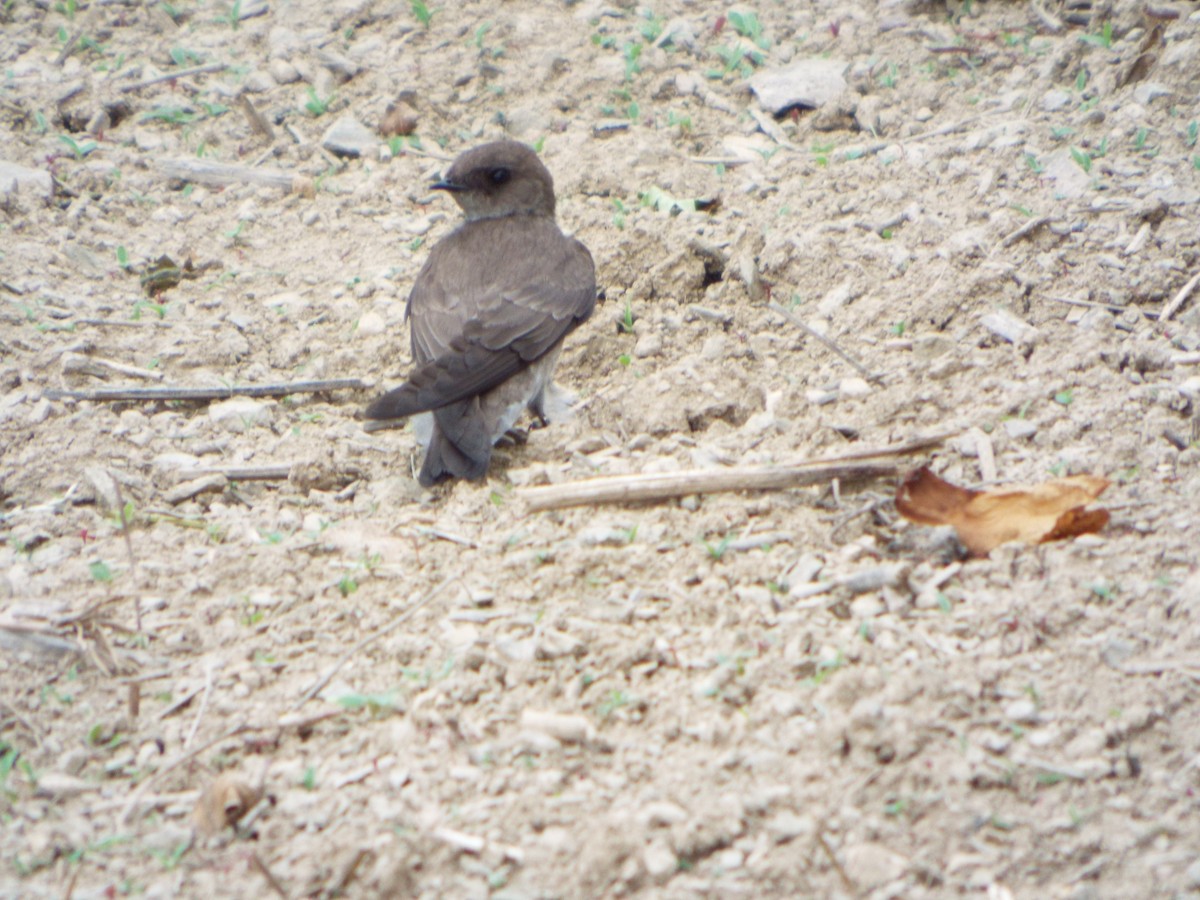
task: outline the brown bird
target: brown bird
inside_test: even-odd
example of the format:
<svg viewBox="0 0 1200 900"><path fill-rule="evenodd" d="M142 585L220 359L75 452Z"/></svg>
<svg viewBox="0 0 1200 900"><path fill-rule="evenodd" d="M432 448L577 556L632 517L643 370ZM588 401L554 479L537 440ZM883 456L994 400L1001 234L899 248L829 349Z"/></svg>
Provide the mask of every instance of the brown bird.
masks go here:
<svg viewBox="0 0 1200 900"><path fill-rule="evenodd" d="M556 224L553 179L532 149L513 141L495 141L462 153L434 189L448 191L466 215L466 222L434 246L410 293L407 308L415 367L404 384L375 399L365 410L368 419L397 419L432 410L433 428L418 481L427 487L452 477L479 479L487 472L494 443L511 428L524 407L544 421L546 395L564 337L592 313L596 295L594 264L585 245L564 235Z"/></svg>

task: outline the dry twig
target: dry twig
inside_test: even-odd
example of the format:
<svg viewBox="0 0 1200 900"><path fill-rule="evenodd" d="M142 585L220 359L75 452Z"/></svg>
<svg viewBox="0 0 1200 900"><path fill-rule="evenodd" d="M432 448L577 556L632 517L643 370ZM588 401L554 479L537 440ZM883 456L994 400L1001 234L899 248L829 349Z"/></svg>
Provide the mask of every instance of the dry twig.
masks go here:
<svg viewBox="0 0 1200 900"><path fill-rule="evenodd" d="M45 396L52 400L70 399L106 402L127 401L149 401L162 400L205 401L227 399L233 397L279 397L300 393L311 393L338 390L360 390L372 388L372 383L361 379L348 378L316 381L223 387L187 387L177 386L139 387L119 387L77 391L67 390L47 390Z"/></svg>
<svg viewBox="0 0 1200 900"><path fill-rule="evenodd" d="M199 74L221 71L226 68L226 63L216 62L184 69L141 80L121 87L119 92L126 93L138 91L142 89L162 82L171 81Z"/></svg>
<svg viewBox="0 0 1200 900"><path fill-rule="evenodd" d="M750 466L725 469L705 469L671 473L607 476L571 483L520 489L517 494L525 499L531 512L581 505L605 503L625 503L667 499L691 494L751 490L770 490L791 488L838 479L859 480L894 475L897 470L893 464L865 461L907 455L942 443L957 432L946 432L927 437L919 438L889 448L867 449L833 457L767 466Z"/></svg>
<svg viewBox="0 0 1200 900"><path fill-rule="evenodd" d="M768 304L769 308L778 313L806 334L822 343L861 374L866 380L877 383L882 381L882 376L872 373L864 366L840 348L834 341L811 328L788 310L776 302L772 301Z"/></svg>
<svg viewBox="0 0 1200 900"><path fill-rule="evenodd" d="M1160 313L1159 318L1160 322L1168 321L1184 304L1200 282L1200 272L1197 272L1177 293L1164 307Z"/></svg>
<svg viewBox="0 0 1200 900"><path fill-rule="evenodd" d="M318 694L342 667L369 645L390 633L408 620L437 596L459 576L455 574L446 578L405 611L382 628L358 642L339 658L330 669L307 689L297 703L293 705L292 710L298 709Z"/></svg>

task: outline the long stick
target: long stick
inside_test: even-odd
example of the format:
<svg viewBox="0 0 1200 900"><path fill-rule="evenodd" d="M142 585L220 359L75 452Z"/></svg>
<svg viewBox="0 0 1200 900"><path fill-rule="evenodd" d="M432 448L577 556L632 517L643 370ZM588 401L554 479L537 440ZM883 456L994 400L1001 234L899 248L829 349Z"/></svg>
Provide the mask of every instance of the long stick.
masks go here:
<svg viewBox="0 0 1200 900"><path fill-rule="evenodd" d="M70 399L95 401L216 400L238 396L251 397L275 397L293 394L352 389L369 389L373 384L361 379L348 378L317 381L222 387L192 387L170 386L146 387L121 387L74 391L68 390L47 390L45 396L52 400Z"/></svg>
<svg viewBox="0 0 1200 900"><path fill-rule="evenodd" d="M194 75L224 70L228 64L221 62L216 62L179 70L146 79L123 86L119 89L121 93L133 92L159 83L187 77Z"/></svg>
<svg viewBox="0 0 1200 900"><path fill-rule="evenodd" d="M532 488L517 493L527 501L532 512L582 505L609 503L629 503L667 499L689 495L747 490L779 490L839 479L851 480L896 475L898 467L889 463L857 463L819 466L808 464L797 466L760 466L723 470L697 470L675 473L604 477L576 483Z"/></svg>
<svg viewBox="0 0 1200 900"><path fill-rule="evenodd" d="M516 493L527 501L530 512L588 504L641 502L666 499L700 493L713 493L746 490L778 490L839 479L851 480L884 477L896 474L898 468L891 463L871 462L866 460L906 455L939 444L957 432L945 432L887 448L856 451L836 457L769 466L750 466L726 469L702 469L675 473L608 476L572 483L522 489Z"/></svg>
<svg viewBox="0 0 1200 900"><path fill-rule="evenodd" d="M772 300L768 305L770 309L780 314L792 324L806 334L822 343L857 371L869 382L878 382L882 381L882 376L873 373L843 350L831 339L811 328L788 310Z"/></svg>

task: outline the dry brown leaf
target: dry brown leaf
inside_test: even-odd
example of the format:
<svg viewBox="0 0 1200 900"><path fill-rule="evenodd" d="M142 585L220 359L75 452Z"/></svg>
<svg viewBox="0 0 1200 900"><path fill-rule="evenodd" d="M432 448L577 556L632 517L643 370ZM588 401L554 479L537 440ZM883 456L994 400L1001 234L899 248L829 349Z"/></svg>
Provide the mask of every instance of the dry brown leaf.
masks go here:
<svg viewBox="0 0 1200 900"><path fill-rule="evenodd" d="M1109 513L1104 509L1088 510L1083 508L1098 497L1111 483L1106 479L1091 475L1072 476L1032 486L1021 486L982 492L955 486L923 468L908 475L897 490L895 507L906 519L926 525L952 525L972 556L986 556L993 548L1009 541L1047 542L1099 531L1109 520Z"/></svg>
<svg viewBox="0 0 1200 900"><path fill-rule="evenodd" d="M205 836L215 835L228 826L235 825L262 797L261 789L254 788L234 773L226 772L218 776L207 789L202 792L192 813L192 825Z"/></svg>

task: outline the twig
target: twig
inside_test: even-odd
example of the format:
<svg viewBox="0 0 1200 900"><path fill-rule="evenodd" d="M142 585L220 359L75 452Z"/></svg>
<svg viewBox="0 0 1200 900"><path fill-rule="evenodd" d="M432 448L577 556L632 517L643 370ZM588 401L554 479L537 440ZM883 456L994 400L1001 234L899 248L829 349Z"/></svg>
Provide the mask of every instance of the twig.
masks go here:
<svg viewBox="0 0 1200 900"><path fill-rule="evenodd" d="M882 381L882 376L872 373L864 366L840 348L835 342L811 328L788 310L776 302L772 301L768 305L770 309L778 313L806 334L822 343L861 374L866 380L878 383Z"/></svg>
<svg viewBox="0 0 1200 900"><path fill-rule="evenodd" d="M301 393L312 393L339 390L361 390L373 387L371 382L360 379L347 378L329 380L244 386L214 387L187 387L166 385L154 387L121 387L74 391L68 390L49 390L44 393L47 398L53 400L67 399L97 401L145 401L168 400L204 401L225 399L238 396L251 397L278 397Z"/></svg>
<svg viewBox="0 0 1200 900"><path fill-rule="evenodd" d="M199 74L221 71L227 67L226 63L216 62L197 66L149 78L123 86L119 89L121 93L128 93L138 91L142 89L162 82L171 81Z"/></svg>
<svg viewBox="0 0 1200 900"><path fill-rule="evenodd" d="M274 132L269 123L256 108L244 92L238 95L238 102L246 118L253 129L269 141L274 139Z"/></svg>
<svg viewBox="0 0 1200 900"><path fill-rule="evenodd" d="M185 751L193 739L206 712L213 686L213 666L210 660L205 667L205 685L200 707L182 747Z"/></svg>
<svg viewBox="0 0 1200 900"><path fill-rule="evenodd" d="M126 802L118 821L122 823L126 822L141 798L147 791L150 785L192 760L213 746L245 733L263 731L275 726L251 726L245 722L228 730L222 734L191 751L184 753L167 765L159 769L140 782Z"/></svg>
<svg viewBox="0 0 1200 900"><path fill-rule="evenodd" d="M1035 231L1047 225L1055 219L1050 216L1042 216L1029 220L1018 228L1001 239L998 245L999 248L1004 248L1029 235Z"/></svg>
<svg viewBox="0 0 1200 900"><path fill-rule="evenodd" d="M100 378L105 378L112 374L124 375L154 381L161 381L163 377L162 373L97 357L92 357L67 351L62 357L61 370L64 374L82 374Z"/></svg>
<svg viewBox="0 0 1200 900"><path fill-rule="evenodd" d="M854 883L849 876L823 834L819 830L815 838L818 844L821 848L838 874L847 892L851 895L857 895L858 892L855 887Z"/></svg>
<svg viewBox="0 0 1200 900"><path fill-rule="evenodd" d="M531 512L582 505L655 501L690 495L749 490L779 490L826 482L836 478L855 480L892 476L898 472L895 465L884 463L869 463L822 465L808 463L792 466L752 466L739 468L600 477L573 483L524 489L517 493L527 501Z"/></svg>
<svg viewBox="0 0 1200 900"><path fill-rule="evenodd" d="M292 466L288 464L279 465L206 467L183 469L178 470L179 474L188 478L212 475L221 475L231 481L270 481L287 480L290 476Z"/></svg>
<svg viewBox="0 0 1200 900"><path fill-rule="evenodd" d="M174 322L163 321L156 319L148 319L127 321L99 318L82 318L74 320L75 324L103 327L117 327L140 328L148 327L169 328L175 327Z"/></svg>
<svg viewBox="0 0 1200 900"><path fill-rule="evenodd" d="M324 892L325 897L337 897L341 895L354 876L364 859L368 857L370 850L360 849L339 877L334 880Z"/></svg>
<svg viewBox="0 0 1200 900"><path fill-rule="evenodd" d="M369 645L390 633L408 620L437 596L459 576L455 573L445 579L404 612L382 628L360 641L340 657L329 670L308 688L297 703L292 706L292 711L297 710L319 693L342 667Z"/></svg>
<svg viewBox="0 0 1200 900"><path fill-rule="evenodd" d="M130 565L130 571L136 586L138 579L138 568L130 534L130 526L126 514L125 503L118 479L113 479L117 502L119 519ZM136 629L138 634L142 634L142 622L140 600L140 596L134 596Z"/></svg>
<svg viewBox="0 0 1200 900"><path fill-rule="evenodd" d="M1123 306L1065 297L1053 296L1049 298L1053 301L1085 308L1102 309L1119 314L1132 309L1147 318L1154 319L1159 318L1159 313L1142 310L1134 306Z"/></svg>
<svg viewBox="0 0 1200 900"><path fill-rule="evenodd" d="M897 470L892 464L870 463L866 460L903 456L936 446L958 433L944 432L886 448L870 448L833 457L811 460L803 460L771 466L751 466L727 469L706 469L671 473L607 476L571 483L519 489L517 494L525 499L531 512L586 504L633 502L667 499L695 493L782 489L827 481L837 478L854 480L889 476Z"/></svg>
<svg viewBox="0 0 1200 900"><path fill-rule="evenodd" d="M251 852L250 859L252 865L264 878L272 889L284 900L288 900L288 894L282 886L266 866L260 858L257 853Z"/></svg>
<svg viewBox="0 0 1200 900"><path fill-rule="evenodd" d="M299 185L305 180L300 174L277 169L266 169L217 163L199 159L163 159L156 162L161 173L168 178L224 187L234 184L251 184L277 188L287 192L300 189Z"/></svg>
<svg viewBox="0 0 1200 900"><path fill-rule="evenodd" d="M54 61L54 66L61 66L73 51L78 41L83 35L85 31L84 27L80 25L68 38Z"/></svg>
<svg viewBox="0 0 1200 900"><path fill-rule="evenodd" d="M894 140L880 142L863 147L850 147L840 153L838 157L840 161L849 161L867 156L874 155L893 145L920 142L928 139L953 133L978 120L980 116L976 115L923 133L906 137L898 137Z"/></svg>
<svg viewBox="0 0 1200 900"><path fill-rule="evenodd" d="M1183 305L1200 282L1200 272L1197 272L1177 293L1161 311L1159 317L1159 322L1164 322L1170 319Z"/></svg>

